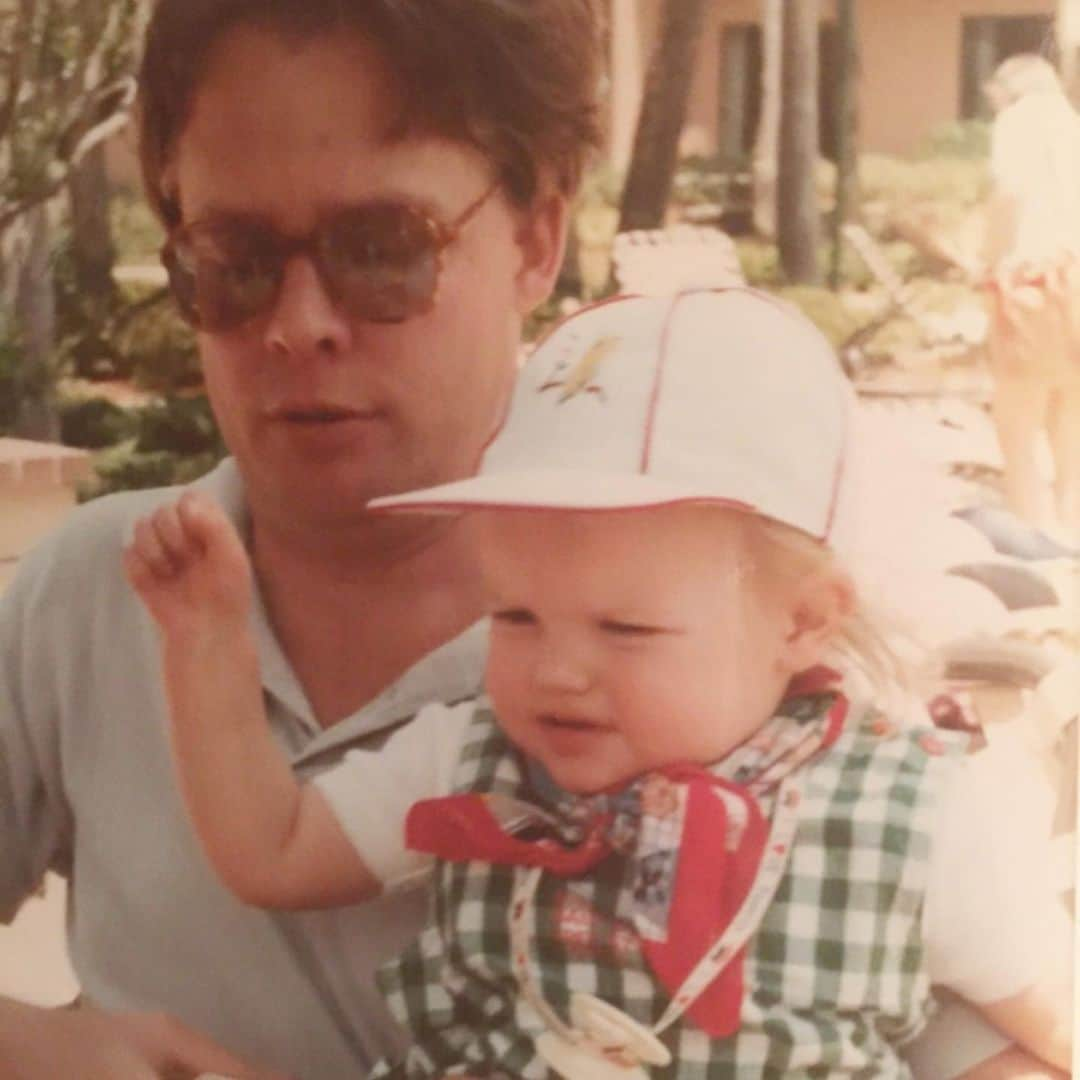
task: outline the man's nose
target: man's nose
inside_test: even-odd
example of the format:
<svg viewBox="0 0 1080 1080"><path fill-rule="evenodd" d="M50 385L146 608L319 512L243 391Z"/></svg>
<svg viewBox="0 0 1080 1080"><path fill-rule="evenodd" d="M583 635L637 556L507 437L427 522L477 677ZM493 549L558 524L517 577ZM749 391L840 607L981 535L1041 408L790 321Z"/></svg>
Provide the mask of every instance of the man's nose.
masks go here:
<svg viewBox="0 0 1080 1080"><path fill-rule="evenodd" d="M306 358L314 355L335 356L345 354L351 342L351 331L348 319L328 293L312 261L307 256L297 255L286 261L277 298L267 323L265 335L267 348L280 355Z"/></svg>

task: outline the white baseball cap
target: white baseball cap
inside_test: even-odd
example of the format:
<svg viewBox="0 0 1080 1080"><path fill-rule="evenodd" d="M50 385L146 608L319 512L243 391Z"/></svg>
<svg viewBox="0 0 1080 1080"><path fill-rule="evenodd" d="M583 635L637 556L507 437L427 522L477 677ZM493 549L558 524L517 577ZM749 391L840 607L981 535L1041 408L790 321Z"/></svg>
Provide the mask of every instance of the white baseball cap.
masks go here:
<svg viewBox="0 0 1080 1080"><path fill-rule="evenodd" d="M488 508L607 510L653 507L689 502L713 502L754 512L827 540L835 515L851 426L853 393L828 342L812 323L788 305L761 291L735 287L662 296L623 296L583 309L560 324L529 358L520 373L504 423L484 453L477 474L468 479L371 501L371 509L433 513Z"/></svg>

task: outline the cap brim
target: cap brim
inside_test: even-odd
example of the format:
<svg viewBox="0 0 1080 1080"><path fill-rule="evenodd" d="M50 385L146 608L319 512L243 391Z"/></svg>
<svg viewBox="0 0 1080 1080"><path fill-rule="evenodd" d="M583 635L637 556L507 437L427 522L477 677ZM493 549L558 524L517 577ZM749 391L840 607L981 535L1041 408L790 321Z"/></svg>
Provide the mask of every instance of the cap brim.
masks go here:
<svg viewBox="0 0 1080 1080"><path fill-rule="evenodd" d="M698 483L682 485L652 476L637 474L624 475L559 469L481 476L400 495L378 498L368 503L368 509L378 512L456 513L482 509L587 510L627 510L690 502L720 504L752 512L755 507L721 492L709 493Z"/></svg>

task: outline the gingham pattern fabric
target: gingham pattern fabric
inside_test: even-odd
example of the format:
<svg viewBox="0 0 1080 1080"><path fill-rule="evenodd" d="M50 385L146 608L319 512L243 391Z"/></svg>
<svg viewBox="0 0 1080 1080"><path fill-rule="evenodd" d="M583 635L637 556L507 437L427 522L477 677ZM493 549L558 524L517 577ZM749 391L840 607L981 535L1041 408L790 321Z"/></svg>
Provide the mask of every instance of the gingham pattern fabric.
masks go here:
<svg viewBox="0 0 1080 1080"><path fill-rule="evenodd" d="M661 1036L673 1053L673 1064L650 1071L655 1080L735 1080L838 1077L901 1078L911 1075L894 1048L920 1030L931 1007L920 930L936 789L960 748L929 730L896 730L870 709L853 707L845 731L830 750L804 767L802 805L795 848L781 887L750 947L740 1031L729 1039L713 1040L685 1019ZM548 1080L550 1073L534 1052L533 1040L544 1028L533 1010L522 1001L511 969L508 918L514 869L470 862L438 864L432 923L412 949L381 972L380 983L396 1016L411 1029L416 1041L406 1060L392 1067L382 1062L372 1076L413 1079L450 1075ZM616 853L580 880L544 875L537 894L531 958L548 1003L565 1018L571 990L594 994L648 1025L656 1023L669 1001L648 972L630 921L632 911L626 860ZM478 709L455 777L458 791L500 791L515 798L534 799L516 755L485 708Z"/></svg>

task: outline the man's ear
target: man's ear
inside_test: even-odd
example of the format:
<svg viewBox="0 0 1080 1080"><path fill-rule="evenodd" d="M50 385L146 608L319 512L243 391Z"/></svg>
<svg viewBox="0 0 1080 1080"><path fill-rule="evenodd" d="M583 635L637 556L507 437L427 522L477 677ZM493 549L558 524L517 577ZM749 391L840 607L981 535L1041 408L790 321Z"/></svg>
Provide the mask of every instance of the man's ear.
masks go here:
<svg viewBox="0 0 1080 1080"><path fill-rule="evenodd" d="M846 573L831 568L810 574L799 583L786 609L787 630L782 651L782 664L792 674L808 669L821 661L828 647L855 606L855 592L852 580Z"/></svg>
<svg viewBox="0 0 1080 1080"><path fill-rule="evenodd" d="M530 207L520 211L515 239L522 256L516 282L519 314L526 316L550 295L562 266L565 251L569 214L569 203L567 197L550 185L545 184Z"/></svg>

